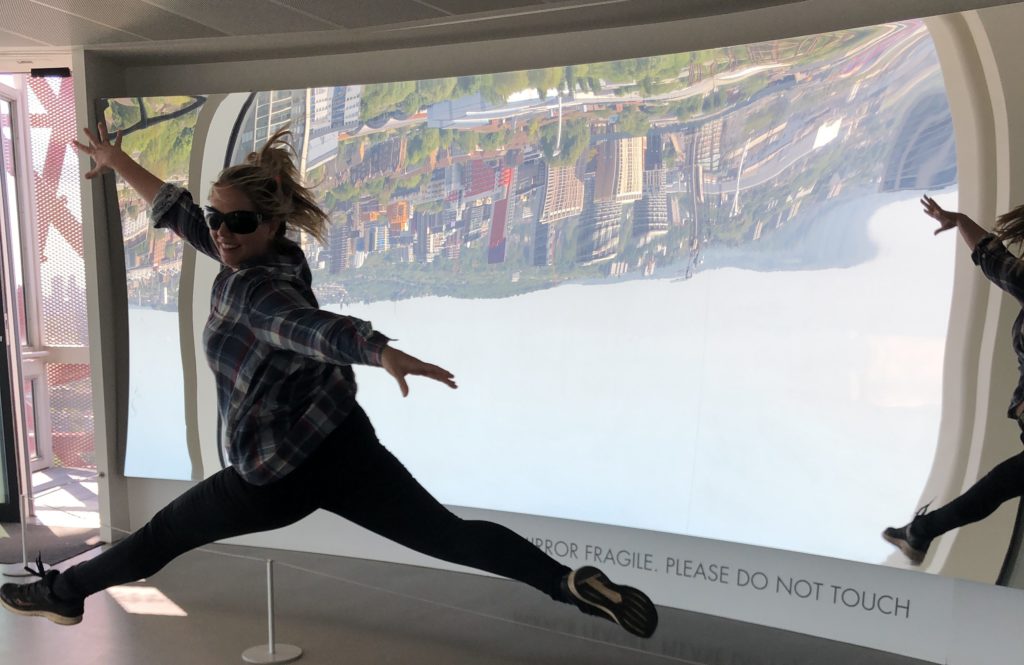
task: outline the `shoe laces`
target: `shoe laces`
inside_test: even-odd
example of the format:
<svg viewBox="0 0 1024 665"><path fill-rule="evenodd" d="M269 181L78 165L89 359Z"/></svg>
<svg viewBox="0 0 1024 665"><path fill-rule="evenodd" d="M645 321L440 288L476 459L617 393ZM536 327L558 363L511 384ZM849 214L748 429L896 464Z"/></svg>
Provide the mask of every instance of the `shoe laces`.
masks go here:
<svg viewBox="0 0 1024 665"><path fill-rule="evenodd" d="M29 572L30 575L34 575L36 577L46 577L46 572L43 567L43 553L39 552L36 556L36 571L26 565L25 569Z"/></svg>
<svg viewBox="0 0 1024 665"><path fill-rule="evenodd" d="M27 565L23 567L29 574L44 580L46 579L46 572L41 556L41 552L39 552L35 561L36 569L34 569Z"/></svg>

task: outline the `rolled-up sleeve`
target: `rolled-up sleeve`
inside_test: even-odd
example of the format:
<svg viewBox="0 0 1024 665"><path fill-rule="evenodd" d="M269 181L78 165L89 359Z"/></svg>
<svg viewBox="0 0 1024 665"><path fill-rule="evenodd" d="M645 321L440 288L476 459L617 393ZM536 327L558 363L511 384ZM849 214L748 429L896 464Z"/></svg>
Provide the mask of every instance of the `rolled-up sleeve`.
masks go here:
<svg viewBox="0 0 1024 665"><path fill-rule="evenodd" d="M220 255L211 237L201 208L195 204L190 193L181 187L172 183L164 183L153 202L150 215L155 228L165 228L172 231L199 251L220 262Z"/></svg>
<svg viewBox="0 0 1024 665"><path fill-rule="evenodd" d="M254 284L249 292L247 314L252 331L258 339L275 348L290 351L322 361L338 365L358 364L380 366L382 352L390 338L372 329L371 323L357 318L328 312L312 306L289 279L280 276L262 278Z"/></svg>

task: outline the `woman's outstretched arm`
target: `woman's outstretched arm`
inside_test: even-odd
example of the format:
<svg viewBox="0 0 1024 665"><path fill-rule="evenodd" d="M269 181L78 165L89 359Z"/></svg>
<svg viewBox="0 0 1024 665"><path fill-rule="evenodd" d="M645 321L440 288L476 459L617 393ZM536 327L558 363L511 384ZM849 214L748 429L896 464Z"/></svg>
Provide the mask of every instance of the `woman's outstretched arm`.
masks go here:
<svg viewBox="0 0 1024 665"><path fill-rule="evenodd" d="M201 252L221 263L220 254L208 231L202 209L193 202L191 194L177 185L166 183L134 160L121 149L121 135L119 131L111 141L104 123L99 123L95 134L86 127L84 131L89 140L88 145L74 141L76 149L92 158L95 166L84 175L88 180L109 171L116 172L152 209L152 215L156 228L168 228Z"/></svg>
<svg viewBox="0 0 1024 665"><path fill-rule="evenodd" d="M921 200L925 213L939 222L940 226L935 232L937 234L955 227L959 230L961 236L971 252L972 261L979 266L986 277L997 286L1024 304L1024 261L1010 253L1002 242L994 235L980 226L965 214L943 210L935 201L926 195Z"/></svg>
<svg viewBox="0 0 1024 665"><path fill-rule="evenodd" d="M964 213L947 211L940 207L931 197L924 195L921 200L925 213L940 223L940 227L934 231L936 235L954 227L958 229L962 238L972 253L977 245L989 232L980 226Z"/></svg>

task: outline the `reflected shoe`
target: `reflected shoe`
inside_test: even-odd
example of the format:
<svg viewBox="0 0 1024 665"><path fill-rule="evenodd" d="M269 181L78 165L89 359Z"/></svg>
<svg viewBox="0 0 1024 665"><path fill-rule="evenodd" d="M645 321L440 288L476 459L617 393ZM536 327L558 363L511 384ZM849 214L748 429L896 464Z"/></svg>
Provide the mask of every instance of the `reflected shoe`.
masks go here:
<svg viewBox="0 0 1024 665"><path fill-rule="evenodd" d="M562 581L562 588L565 598L585 613L602 617L616 623L629 632L640 637L647 638L654 633L658 623L658 612L651 600L642 592L634 588L613 583L603 572L593 566L585 566L569 573Z"/></svg>
<svg viewBox="0 0 1024 665"><path fill-rule="evenodd" d="M31 583L21 585L10 583L0 586L0 605L17 614L28 616L42 616L59 625L73 625L81 622L84 610L83 600L67 601L57 597L53 590L53 583L60 574L55 569L43 572L41 560L37 560L38 571L25 568L41 579Z"/></svg>
<svg viewBox="0 0 1024 665"><path fill-rule="evenodd" d="M887 527L882 534L883 539L895 546L908 558L913 565L920 565L923 561L933 539L920 537L913 535L913 524L926 512L928 505L920 508L911 522L901 527Z"/></svg>

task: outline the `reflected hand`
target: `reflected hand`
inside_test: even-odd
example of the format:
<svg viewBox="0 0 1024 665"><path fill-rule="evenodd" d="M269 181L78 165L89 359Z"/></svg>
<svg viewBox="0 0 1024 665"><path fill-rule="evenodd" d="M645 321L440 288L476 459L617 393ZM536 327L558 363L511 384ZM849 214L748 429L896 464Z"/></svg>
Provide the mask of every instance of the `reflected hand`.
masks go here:
<svg viewBox="0 0 1024 665"><path fill-rule="evenodd" d="M84 131L90 142L86 145L76 140L71 141L77 150L90 156L96 165L84 174L86 179L91 179L107 171L114 170L114 163L120 156L124 154L121 148L122 137L120 131L117 132L113 141L109 138L105 124L101 121L97 126L97 134L95 135L86 127Z"/></svg>
<svg viewBox="0 0 1024 665"><path fill-rule="evenodd" d="M942 232L957 227L960 220L966 217L963 213L947 211L942 208L928 195L924 195L920 200L923 207L923 211L929 216L939 222L940 226L934 233L937 235Z"/></svg>
<svg viewBox="0 0 1024 665"><path fill-rule="evenodd" d="M391 346L385 346L381 356L381 366L397 380L403 397L408 396L409 390L405 377L409 375L423 376L445 384L454 389L457 387L452 373L438 366L424 362Z"/></svg>

